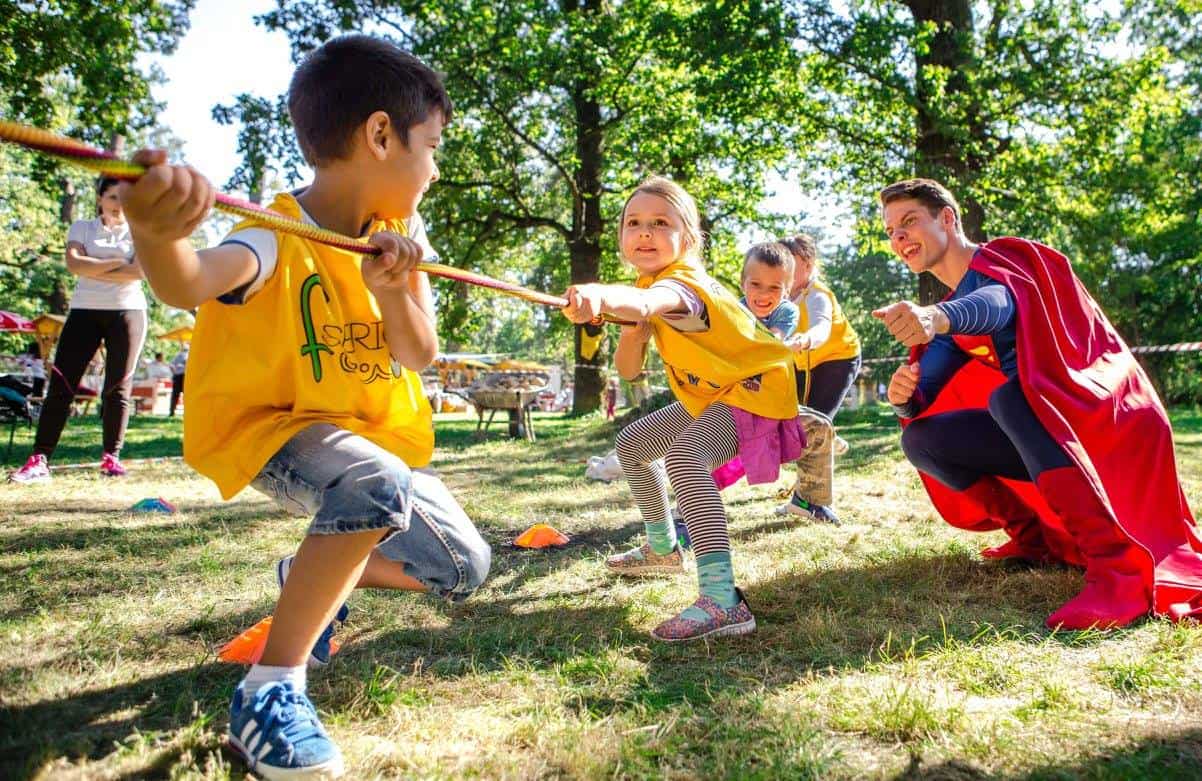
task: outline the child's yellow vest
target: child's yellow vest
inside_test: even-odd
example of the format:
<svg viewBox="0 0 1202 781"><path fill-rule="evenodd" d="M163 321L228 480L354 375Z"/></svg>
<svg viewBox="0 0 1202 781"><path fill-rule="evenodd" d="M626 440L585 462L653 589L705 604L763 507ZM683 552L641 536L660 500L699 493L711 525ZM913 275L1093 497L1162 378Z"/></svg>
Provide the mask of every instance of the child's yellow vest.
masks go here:
<svg viewBox="0 0 1202 781"><path fill-rule="evenodd" d="M199 472L213 479L226 499L248 485L267 462L292 436L314 423L327 422L364 437L418 468L429 463L433 447L432 414L418 374L403 368L394 373L377 302L361 280L361 255L278 232L278 264L262 288L241 306L209 301L199 308L187 372L184 459ZM281 193L270 207L276 212L300 219L300 207L292 196ZM392 220L371 225L371 232L385 230L405 234L404 222ZM255 225L248 220L237 228Z"/></svg>
<svg viewBox="0 0 1202 781"><path fill-rule="evenodd" d="M830 336L826 342L815 349L809 351L808 359L805 351L794 354L796 369L804 371L826 361L853 358L861 351L858 335L842 311L839 303L830 288L818 280L813 280L808 288L804 291L799 305L800 315L797 332L802 333L810 328L808 308L804 304L804 296L813 290L828 297L832 305L832 319Z"/></svg>
<svg viewBox="0 0 1202 781"><path fill-rule="evenodd" d="M674 394L691 415L697 417L712 403L720 401L732 407L771 419L785 420L797 417L797 398L790 351L747 310L738 301L734 295L702 270L684 262L675 262L655 275L640 277L635 286L646 289L656 282L669 279L683 283L695 291L706 307L709 326L706 331L691 333L677 331L660 317L652 317L649 321L657 348L664 362L669 384Z"/></svg>

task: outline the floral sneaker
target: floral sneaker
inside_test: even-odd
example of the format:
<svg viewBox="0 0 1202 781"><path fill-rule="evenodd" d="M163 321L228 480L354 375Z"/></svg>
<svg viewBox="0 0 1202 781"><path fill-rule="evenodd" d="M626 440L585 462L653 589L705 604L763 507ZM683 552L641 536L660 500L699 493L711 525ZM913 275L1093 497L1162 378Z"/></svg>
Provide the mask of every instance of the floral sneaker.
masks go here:
<svg viewBox="0 0 1202 781"><path fill-rule="evenodd" d="M606 569L617 575L634 577L667 574L677 574L685 572L683 556L679 546L674 547L670 553L662 556L655 553L648 542L642 546L608 558L605 563Z"/></svg>
<svg viewBox="0 0 1202 781"><path fill-rule="evenodd" d="M104 453L101 463L100 471L103 476L112 477L123 477L127 475L127 471L122 465L116 456L110 453Z"/></svg>
<svg viewBox="0 0 1202 781"><path fill-rule="evenodd" d="M9 481L24 484L49 481L51 477L46 457L42 454L32 454L23 466L9 475Z"/></svg>
<svg viewBox="0 0 1202 781"><path fill-rule="evenodd" d="M731 636L748 634L754 631L756 627L755 619L741 590L736 588L739 601L733 608L725 609L718 605L712 598L702 595L691 606L707 614L708 619L704 621L685 617L683 612L657 626L651 633L654 638L666 642L685 642L710 637Z"/></svg>

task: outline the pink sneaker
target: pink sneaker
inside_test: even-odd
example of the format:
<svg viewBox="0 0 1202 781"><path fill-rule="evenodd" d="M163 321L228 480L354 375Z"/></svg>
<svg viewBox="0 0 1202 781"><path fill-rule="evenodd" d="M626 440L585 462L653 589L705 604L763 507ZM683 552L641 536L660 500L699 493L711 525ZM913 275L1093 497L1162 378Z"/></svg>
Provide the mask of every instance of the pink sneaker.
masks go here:
<svg viewBox="0 0 1202 781"><path fill-rule="evenodd" d="M51 478L46 457L42 454L32 454L20 469L10 473L9 478L10 482L23 483L48 482Z"/></svg>
<svg viewBox="0 0 1202 781"><path fill-rule="evenodd" d="M126 476L127 472L115 455L106 452L103 456L100 468L101 474L108 477L122 477Z"/></svg>

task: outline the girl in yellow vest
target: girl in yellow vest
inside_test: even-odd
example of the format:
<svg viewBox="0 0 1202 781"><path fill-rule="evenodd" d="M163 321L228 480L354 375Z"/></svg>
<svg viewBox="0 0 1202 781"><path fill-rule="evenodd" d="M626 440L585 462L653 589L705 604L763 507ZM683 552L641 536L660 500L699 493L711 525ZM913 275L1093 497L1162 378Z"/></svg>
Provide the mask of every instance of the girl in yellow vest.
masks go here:
<svg viewBox="0 0 1202 781"><path fill-rule="evenodd" d="M860 344L857 333L844 315L832 290L821 281L820 267L815 242L809 235L801 234L780 240L793 254L795 261L793 281L788 299L798 306L800 318L795 333L786 341L795 352L796 377L798 396L802 404L823 413L833 419L859 371L861 360Z"/></svg>
<svg viewBox="0 0 1202 781"><path fill-rule="evenodd" d="M794 352L798 398L803 406L815 411L828 422L828 438L833 438L835 453L844 452L848 446L842 439L833 435L833 420L861 367L861 353L858 335L843 313L833 291L821 281L818 255L814 239L805 233L779 240L792 252L795 260L794 276L789 298L799 308L799 320L796 332L785 341ZM804 460L798 464L798 478L788 502L777 508L777 515L793 514L838 524L833 508L833 494L829 481L814 481L814 474L828 472L824 469L815 471Z"/></svg>
<svg viewBox="0 0 1202 781"><path fill-rule="evenodd" d="M634 576L677 573L685 570L669 509L667 485L653 463L662 457L695 551L700 593L693 605L653 629L652 636L665 641L685 641L711 636L747 634L755 629L755 620L733 577L726 516L711 470L738 455L743 459L750 483L776 480L780 464L797 458L802 447L790 351L724 288L704 271L699 256L702 238L696 203L679 185L661 177L651 177L634 190L623 209L619 233L620 254L639 272L635 286L588 284L569 287L565 314L576 323L586 323L605 313L637 324L623 329L614 358L619 375L630 380L642 371L648 342L653 338L677 401L628 425L618 436L615 448L647 529L647 543L606 561L607 568L616 574Z"/></svg>

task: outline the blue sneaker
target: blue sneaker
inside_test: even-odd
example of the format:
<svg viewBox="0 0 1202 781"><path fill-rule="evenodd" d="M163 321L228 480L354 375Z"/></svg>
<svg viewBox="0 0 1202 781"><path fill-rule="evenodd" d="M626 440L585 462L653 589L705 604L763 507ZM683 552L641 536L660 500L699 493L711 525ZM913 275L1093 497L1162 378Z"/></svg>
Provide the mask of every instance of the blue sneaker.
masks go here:
<svg viewBox="0 0 1202 781"><path fill-rule="evenodd" d="M839 519L831 507L814 504L798 496L795 492L791 492L789 501L776 508L775 515L786 515L790 514L836 525L840 524Z"/></svg>
<svg viewBox="0 0 1202 781"><path fill-rule="evenodd" d="M235 690L231 704L228 740L230 747L244 758L250 770L268 781L280 779L332 779L342 775L344 768L341 752L326 734L314 707L305 694L295 690L290 682L274 682L264 685L250 698L245 694L243 681Z"/></svg>
<svg viewBox="0 0 1202 781"><path fill-rule="evenodd" d="M670 511L671 515L677 535L677 543L682 551L687 551L691 550L691 539L686 525L677 507L673 506Z"/></svg>
<svg viewBox="0 0 1202 781"><path fill-rule="evenodd" d="M333 620L323 631L310 653L307 666L311 668L324 667L329 663L331 655L331 642L336 630L336 625L345 621L349 614L349 606L344 602L337 612ZM282 558L277 564L277 582L281 591L289 573L295 556L295 555Z"/></svg>

